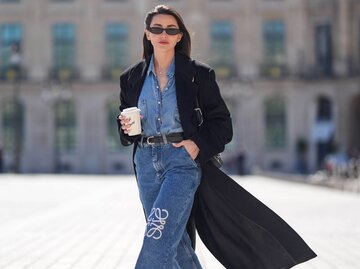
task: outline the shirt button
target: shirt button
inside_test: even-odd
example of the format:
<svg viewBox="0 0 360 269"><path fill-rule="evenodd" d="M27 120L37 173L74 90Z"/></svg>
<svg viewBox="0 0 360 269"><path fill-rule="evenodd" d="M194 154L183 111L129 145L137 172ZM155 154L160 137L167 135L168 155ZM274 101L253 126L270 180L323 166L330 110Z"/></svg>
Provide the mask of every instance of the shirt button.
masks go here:
<svg viewBox="0 0 360 269"><path fill-rule="evenodd" d="M158 100L158 104L161 104L160 100L159 102Z"/></svg>
<svg viewBox="0 0 360 269"><path fill-rule="evenodd" d="M160 121L160 118L158 118L158 121Z"/></svg>

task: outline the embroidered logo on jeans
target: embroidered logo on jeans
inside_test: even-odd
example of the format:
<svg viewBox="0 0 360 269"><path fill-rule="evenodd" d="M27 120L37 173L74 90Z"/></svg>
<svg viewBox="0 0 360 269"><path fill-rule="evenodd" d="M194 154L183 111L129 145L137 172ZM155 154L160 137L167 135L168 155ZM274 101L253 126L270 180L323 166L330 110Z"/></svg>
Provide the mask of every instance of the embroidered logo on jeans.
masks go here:
<svg viewBox="0 0 360 269"><path fill-rule="evenodd" d="M167 210L165 209L156 208L152 208L151 212L147 220L147 230L146 235L147 237L151 237L155 239L160 239L162 235L162 230L164 229L166 222L167 217L168 219L169 214Z"/></svg>

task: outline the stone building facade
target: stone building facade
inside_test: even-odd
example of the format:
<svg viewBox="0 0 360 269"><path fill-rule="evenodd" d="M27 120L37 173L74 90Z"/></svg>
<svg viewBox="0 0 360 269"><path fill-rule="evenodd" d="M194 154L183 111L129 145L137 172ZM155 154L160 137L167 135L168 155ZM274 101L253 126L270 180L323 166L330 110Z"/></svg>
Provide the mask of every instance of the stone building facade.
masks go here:
<svg viewBox="0 0 360 269"><path fill-rule="evenodd" d="M163 2L176 8L183 16L192 36L192 57L213 66L223 95L231 110L234 126L234 138L223 155L226 162L225 168L236 173L240 154L244 154L243 162L247 171L255 168L293 172L315 171L320 167L326 155L334 150L352 152L360 149L360 3L355 0L175 0ZM0 144L3 149L5 171L32 173L62 172L67 173L116 173L131 172L131 149L119 146L115 124L119 94L118 77L123 69L141 59L142 49L143 20L147 11L162 1L151 0L31 0L2 0L0 4Z"/></svg>

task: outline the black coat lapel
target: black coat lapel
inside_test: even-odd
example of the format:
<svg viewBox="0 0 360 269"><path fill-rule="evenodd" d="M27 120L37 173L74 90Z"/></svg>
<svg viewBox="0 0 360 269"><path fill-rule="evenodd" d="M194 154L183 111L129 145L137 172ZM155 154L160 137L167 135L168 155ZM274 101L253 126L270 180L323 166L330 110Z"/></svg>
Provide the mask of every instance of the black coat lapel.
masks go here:
<svg viewBox="0 0 360 269"><path fill-rule="evenodd" d="M129 97L131 106L137 106L142 87L144 83L150 60L150 58L145 61L143 61L137 66L136 67L130 75L128 81L129 89L130 87L129 93Z"/></svg>
<svg viewBox="0 0 360 269"><path fill-rule="evenodd" d="M180 54L176 54L175 63L175 70L176 87L179 109L180 110L193 102L196 95L196 85L194 82L194 78L196 71L190 59Z"/></svg>
<svg viewBox="0 0 360 269"><path fill-rule="evenodd" d="M197 93L197 86L194 82L194 78L196 73L196 69L192 63L191 59L187 58L187 57L177 53L175 56L175 75L176 91L177 103L180 116L185 136L188 136L187 131L193 130L193 124L191 121L192 116L195 105L195 101Z"/></svg>

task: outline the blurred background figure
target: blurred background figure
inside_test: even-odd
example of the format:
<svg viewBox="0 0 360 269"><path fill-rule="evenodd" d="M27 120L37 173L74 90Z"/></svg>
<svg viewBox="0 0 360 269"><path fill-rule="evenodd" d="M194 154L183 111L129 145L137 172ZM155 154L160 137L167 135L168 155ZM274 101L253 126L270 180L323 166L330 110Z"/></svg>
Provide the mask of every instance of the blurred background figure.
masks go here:
<svg viewBox="0 0 360 269"><path fill-rule="evenodd" d="M360 3L355 0L285 0L281 1L237 0L227 1L212 0L172 1L166 3L176 8L188 23L193 42L193 57L214 66L222 93L232 115L234 127L234 138L222 157L235 174L255 170L308 174L324 169L326 157L333 153L333 145L337 146L339 152L348 152L360 149L360 25ZM120 146L115 120L118 110L119 76L122 71L141 57L142 49L138 42L144 25L138 23L138 18L160 2L153 0L66 0L46 1L0 0L0 138L3 143L4 171L27 173L132 173L131 149ZM246 146L246 160L235 169L234 161L242 145Z"/></svg>
<svg viewBox="0 0 360 269"><path fill-rule="evenodd" d="M245 175L246 173L246 155L244 150L242 150L238 153L236 161L237 163L238 173L236 174L241 175Z"/></svg>

